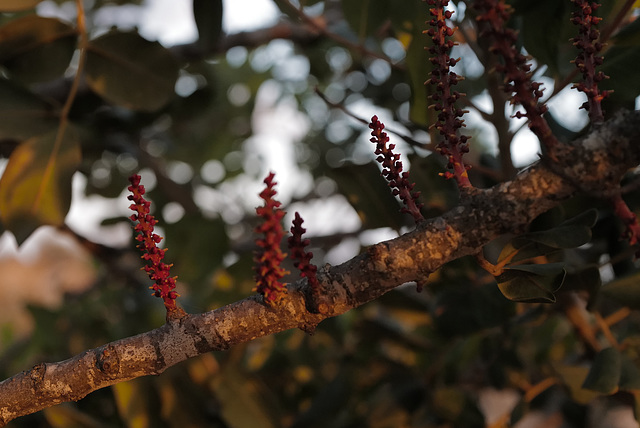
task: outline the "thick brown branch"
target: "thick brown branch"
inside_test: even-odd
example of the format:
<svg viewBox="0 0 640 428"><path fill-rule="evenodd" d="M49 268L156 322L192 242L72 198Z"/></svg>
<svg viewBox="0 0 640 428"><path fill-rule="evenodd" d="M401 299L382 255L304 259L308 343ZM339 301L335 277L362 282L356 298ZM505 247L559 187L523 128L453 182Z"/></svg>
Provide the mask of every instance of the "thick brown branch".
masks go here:
<svg viewBox="0 0 640 428"><path fill-rule="evenodd" d="M110 343L58 363L43 363L0 383L0 426L6 425L10 420L65 401L78 400L95 390L126 380L146 375L160 374L169 367L197 355L214 350L223 350L235 345L292 328L313 329L324 319L336 316L375 299L403 283L423 278L449 261L475 253L486 243L505 232L519 232L537 216L575 193L577 188L602 194L618 187L620 179L627 169L640 164L640 112L621 113L599 129L558 153L560 162L552 170L543 163L535 165L512 180L487 190L476 190L457 207L440 217L422 222L417 229L395 239L374 245L362 254L338 266L326 266L318 272L320 295L316 301L320 314L309 312L311 294L305 280L289 285L287 294L278 305L271 307L264 304L260 296L254 296L207 313L187 316L149 332Z"/></svg>

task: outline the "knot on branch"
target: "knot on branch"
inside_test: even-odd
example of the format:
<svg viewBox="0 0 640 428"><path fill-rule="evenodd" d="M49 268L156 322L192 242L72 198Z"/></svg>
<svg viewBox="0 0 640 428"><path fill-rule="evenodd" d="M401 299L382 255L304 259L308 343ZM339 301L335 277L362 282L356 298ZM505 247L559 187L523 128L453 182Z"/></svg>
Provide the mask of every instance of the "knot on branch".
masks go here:
<svg viewBox="0 0 640 428"><path fill-rule="evenodd" d="M97 351L96 360L96 367L104 374L113 379L119 372L120 366L120 360L115 348L111 345L106 345L108 346L103 347L101 351Z"/></svg>

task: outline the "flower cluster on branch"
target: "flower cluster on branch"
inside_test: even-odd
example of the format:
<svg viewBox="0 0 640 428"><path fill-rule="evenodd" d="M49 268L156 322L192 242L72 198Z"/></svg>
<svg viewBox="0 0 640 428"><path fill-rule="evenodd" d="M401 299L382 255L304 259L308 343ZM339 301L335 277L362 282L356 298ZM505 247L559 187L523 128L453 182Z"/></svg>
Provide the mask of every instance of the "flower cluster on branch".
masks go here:
<svg viewBox="0 0 640 428"><path fill-rule="evenodd" d="M374 114L369 125L372 137L370 141L376 144L375 154L378 155L376 159L383 167L381 174L386 178L394 196L398 196L402 201L404 205L400 211L412 215L416 223L425 219L420 211L423 205L419 202L420 192L412 192L415 184L409 181L409 172L403 172L403 167L402 163L399 159L400 155L393 152L395 144L388 144L389 140L387 133L383 131L385 127L383 123L379 121L377 116Z"/></svg>
<svg viewBox="0 0 640 428"><path fill-rule="evenodd" d="M504 91L512 96L512 104L521 104L526 113L518 111L513 116L517 118L527 117L530 128L536 135L549 155L553 157L559 143L542 115L547 111L547 107L539 102L543 94L541 83L532 81L531 65L527 62L527 57L516 48L517 35L515 31L506 25L512 13L511 7L502 0L475 0L472 5L480 12L476 20L484 26L478 37L490 37L493 42L490 50L502 59L502 63L496 66L497 71L504 73L505 77Z"/></svg>
<svg viewBox="0 0 640 428"><path fill-rule="evenodd" d="M597 84L608 77L601 71L596 72L596 67L603 64L603 57L597 54L602 50L602 45L598 40L600 35L597 25L602 19L593 15L601 5L597 3L584 0L571 0L577 8L572 14L571 22L579 27L579 34L572 39L579 52L574 63L583 76L583 81L572 86L587 95L587 101L580 107L587 110L592 124L601 124L604 120L604 114L601 105L602 100L609 95L609 91L600 91Z"/></svg>
<svg viewBox="0 0 640 428"><path fill-rule="evenodd" d="M636 214L633 213L620 194L614 197L611 201L616 216L621 220L625 227L625 230L622 237L628 240L630 245L635 245L640 243L640 226ZM635 255L636 259L640 257L640 248L638 248Z"/></svg>
<svg viewBox="0 0 640 428"><path fill-rule="evenodd" d="M255 232L264 235L256 240L258 248L254 256L255 270L256 291L263 295L266 304L273 304L279 301L286 292L285 284L280 282L281 278L289 273L280 265L287 255L281 251L280 243L285 235L281 223L285 213L280 207L281 203L274 198L276 194L274 187L277 183L273 180L275 175L272 171L264 180L266 186L259 196L265 201L263 206L256 208L256 212L263 222L255 228Z"/></svg>
<svg viewBox="0 0 640 428"><path fill-rule="evenodd" d="M129 208L136 212L129 217L132 221L136 222L134 229L137 234L135 238L140 243L136 246L143 252L142 258L150 263L143 268L154 283L150 288L155 296L162 298L167 312L167 319L179 318L185 314L183 310L176 305L176 300L179 296L175 289L177 276L170 276L170 268L174 265L164 263L163 259L167 249L162 249L157 246L163 238L154 232L154 227L157 221L150 211L150 202L144 198L145 190L144 186L140 184L141 178L138 174L134 174L128 180L132 183L127 189L132 193L127 198L133 202Z"/></svg>
<svg viewBox="0 0 640 428"><path fill-rule="evenodd" d="M294 266L300 270L300 276L308 278L308 283L313 294L317 296L319 292L320 285L317 279L317 266L310 263L313 256L312 252L307 252L304 248L310 244L310 239L303 239L302 236L306 231L302 226L303 220L299 213L295 212L294 220L292 222L292 226L290 230L292 235L288 239L288 246L291 252L290 257L294 262Z"/></svg>
<svg viewBox="0 0 640 428"><path fill-rule="evenodd" d="M465 165L462 158L469 150L467 141L470 137L463 135L459 135L459 129L464 126L464 121L460 118L467 112L456 107L455 103L463 94L451 88L464 78L449 70L460 60L449 57L449 51L457 44L450 39L457 27L448 27L447 22L454 12L446 10L449 0L427 0L432 18L429 22L431 28L425 32L433 39L433 45L428 47L429 52L433 55L430 60L434 66L430 78L425 82L435 86L436 92L430 96L434 103L430 107L438 112L437 122L434 126L443 137L443 141L439 143L437 147L440 153L448 159L448 166L453 172L446 171L443 175L447 178L455 178L460 188L467 188L471 187L467 171L471 166Z"/></svg>

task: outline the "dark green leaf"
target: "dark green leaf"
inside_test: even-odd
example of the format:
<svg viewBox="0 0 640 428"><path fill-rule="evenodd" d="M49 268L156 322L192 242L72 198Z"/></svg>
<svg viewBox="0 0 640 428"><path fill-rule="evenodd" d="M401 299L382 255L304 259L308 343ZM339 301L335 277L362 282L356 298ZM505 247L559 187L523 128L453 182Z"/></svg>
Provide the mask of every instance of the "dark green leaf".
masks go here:
<svg viewBox="0 0 640 428"><path fill-rule="evenodd" d="M532 232L519 236L515 238L503 248L498 258L499 263L517 251L518 253L510 262L515 262L525 260L535 257L551 254L559 249L570 248L574 248L589 242L591 238L591 227L593 227L597 219L597 211L593 209L586 211L575 217L565 221L559 225L548 230Z"/></svg>
<svg viewBox="0 0 640 428"><path fill-rule="evenodd" d="M564 263L549 263L547 264L534 264L520 265L510 266L508 270L525 272L537 275L545 276L549 276L564 275L565 271L564 267ZM550 291L556 291L560 288L558 287L554 289L550 289Z"/></svg>
<svg viewBox="0 0 640 428"><path fill-rule="evenodd" d="M330 170L328 176L334 179L341 193L346 196L350 203L356 210L365 228L392 227L396 229L403 225L403 216L400 212L401 207L399 202L393 196L385 180L380 174L380 170L374 162L363 165L348 165Z"/></svg>
<svg viewBox="0 0 640 428"><path fill-rule="evenodd" d="M7 80L0 79L0 118L0 139L11 139L22 140L48 132L56 128L59 121L54 106L46 102L25 89Z"/></svg>
<svg viewBox="0 0 640 428"><path fill-rule="evenodd" d="M528 233L516 239L530 240L542 244L547 247L568 249L577 247L585 244L589 242L591 238L591 230L597 219L597 211L592 209L564 222L558 226L548 230Z"/></svg>
<svg viewBox="0 0 640 428"><path fill-rule="evenodd" d="M531 241L523 237L516 237L504 247L498 259L499 262L510 256L517 251L517 254L511 259L511 263L513 263L541 256L548 255L558 251L559 249L539 243Z"/></svg>
<svg viewBox="0 0 640 428"><path fill-rule="evenodd" d="M384 22L388 19L391 8L391 3L386 0L342 0L342 8L345 18L359 38L363 39L372 34L381 27Z"/></svg>
<svg viewBox="0 0 640 428"><path fill-rule="evenodd" d="M588 209L582 213L565 221L559 225L559 227L573 225L579 225L591 228L596 224L598 218L598 214L596 209Z"/></svg>
<svg viewBox="0 0 640 428"><path fill-rule="evenodd" d="M73 128L68 127L59 135L56 131L24 141L13 152L0 181L0 217L5 228L13 233L20 245L38 227L44 225L62 225L69 208L71 200L71 180L81 159L79 140Z"/></svg>
<svg viewBox="0 0 640 428"><path fill-rule="evenodd" d="M0 64L15 78L23 82L28 83L47 81L61 76L68 67L76 45L76 30L71 26L56 19L40 17L35 15L29 15L17 19L0 28Z"/></svg>
<svg viewBox="0 0 640 428"><path fill-rule="evenodd" d="M553 75L557 75L559 68L558 60L560 43L568 43L566 38L560 40L562 33L561 29L568 21L568 9L566 3L553 0L544 0L536 2L535 6L529 7L526 11L516 5L516 13L522 17L522 36L524 44L528 52L532 55L540 62L548 65Z"/></svg>
<svg viewBox="0 0 640 428"><path fill-rule="evenodd" d="M408 45L406 62L407 66L408 82L410 83L412 94L410 102L410 118L413 123L427 127L434 123L436 119L436 113L434 109L429 109L428 105L430 101L429 96L435 92L435 85L425 84L434 66L429 60L429 53L425 50L425 46L428 41L421 32L424 26L416 22L414 25L410 34L411 39Z"/></svg>
<svg viewBox="0 0 640 428"><path fill-rule="evenodd" d="M604 59L604 63L601 70L611 78L601 82L602 89L612 90L615 92L609 96L613 101L621 103L633 100L640 94L640 79L637 79L637 66L640 55L640 46L614 46L605 52Z"/></svg>
<svg viewBox="0 0 640 428"><path fill-rule="evenodd" d="M88 47L86 69L87 81L91 89L110 102L133 109L147 111L153 111L165 106L174 95L174 88L178 73L178 67L176 61L168 50L158 43L145 40L136 33L113 32L91 41Z"/></svg>
<svg viewBox="0 0 640 428"><path fill-rule="evenodd" d="M617 390L621 375L621 356L619 351L614 348L605 348L597 354L586 378L582 386L583 388L607 394L611 394Z"/></svg>
<svg viewBox="0 0 640 428"><path fill-rule="evenodd" d="M629 24L624 27L611 38L612 45L617 46L631 46L636 47L640 46L640 22L636 19Z"/></svg>
<svg viewBox="0 0 640 428"><path fill-rule="evenodd" d="M496 279L499 288L503 295L510 300L522 302L554 303L556 299L554 294L562 285L565 275L565 271L561 264L557 263L542 265L523 265L513 266L507 269L500 275Z"/></svg>
<svg viewBox="0 0 640 428"><path fill-rule="evenodd" d="M222 0L193 0L193 12L199 35L198 42L199 48L204 52L210 52L216 46L222 30L223 6Z"/></svg>
<svg viewBox="0 0 640 428"><path fill-rule="evenodd" d="M640 390L640 370L636 364L625 354L621 354L621 370L619 384L619 388L623 390Z"/></svg>
<svg viewBox="0 0 640 428"><path fill-rule="evenodd" d="M546 231L534 232L524 235L519 239L528 239L552 248L561 249L575 248L589 242L591 238L591 230L587 227L576 225L568 225L559 227Z"/></svg>
<svg viewBox="0 0 640 428"><path fill-rule="evenodd" d="M417 155L408 155L411 167L409 180L417 185L414 190L420 191L422 196L421 199L424 204L424 210L427 217L440 215L454 206L458 200L458 196L457 187L453 180L447 180L437 174L440 174L445 168L442 156L436 155L431 155L424 157Z"/></svg>

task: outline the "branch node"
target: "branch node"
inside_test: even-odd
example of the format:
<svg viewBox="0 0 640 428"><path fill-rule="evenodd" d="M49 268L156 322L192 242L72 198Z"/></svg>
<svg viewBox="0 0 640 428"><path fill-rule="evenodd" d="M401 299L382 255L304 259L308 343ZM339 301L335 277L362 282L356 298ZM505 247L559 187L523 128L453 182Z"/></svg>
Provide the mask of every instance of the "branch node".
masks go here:
<svg viewBox="0 0 640 428"><path fill-rule="evenodd" d="M98 352L96 356L96 367L104 374L113 379L119 372L120 368L120 363L118 355L115 348L110 343L102 348L101 352Z"/></svg>

